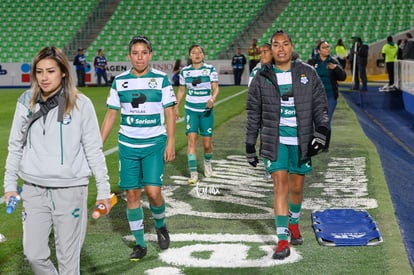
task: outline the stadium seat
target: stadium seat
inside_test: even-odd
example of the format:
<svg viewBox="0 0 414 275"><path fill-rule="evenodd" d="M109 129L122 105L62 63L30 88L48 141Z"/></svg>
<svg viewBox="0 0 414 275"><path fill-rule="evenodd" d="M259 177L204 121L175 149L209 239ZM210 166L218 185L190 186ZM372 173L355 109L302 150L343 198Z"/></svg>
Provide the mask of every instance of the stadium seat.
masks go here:
<svg viewBox="0 0 414 275"><path fill-rule="evenodd" d="M330 40L331 44L335 43L340 38L344 39L345 44L354 35L362 36L365 43L370 43L382 39L391 34L395 34L402 31L409 29L414 25L414 20L412 15L414 0L410 0L384 1L380 0L367 2L355 0L343 1L339 6L337 2L331 1L300 1L301 10L297 11L298 1L290 1L282 12L275 20L271 27L263 33L259 40L259 44L268 40L272 32L277 25L280 29L288 30L295 44L295 49L301 57L306 59L309 55L311 48L316 40L322 38ZM301 18L300 24L297 24L297 17ZM390 22L389 24L377 23L379 22ZM371 31L374 27L376 31Z"/></svg>
<svg viewBox="0 0 414 275"><path fill-rule="evenodd" d="M25 39L29 38L33 42L43 43L34 47L26 47L24 51L20 51L20 45L11 44L6 40L9 47L6 56L3 55L1 60L6 59L12 62L19 62L23 61L30 62L33 57L41 47L51 44L61 47L68 43L76 31L91 12L95 4L99 0L93 0L89 1L83 0L75 5L70 1L63 2L56 0L46 1L36 0L30 1L1 1L2 12L0 15L0 22L2 22L2 43L5 43L3 37L12 37L14 41L18 41L19 37ZM78 12L76 17L71 15L77 8ZM65 31L62 32L61 26L65 26ZM82 6L82 11L79 10Z"/></svg>
<svg viewBox="0 0 414 275"><path fill-rule="evenodd" d="M229 44L233 37L244 28L254 14L259 11L267 0L257 0L257 5L251 6L235 0L229 0L224 4L218 0L210 0L190 1L176 0L155 2L146 0L142 1L138 0L125 0L120 3L108 22L109 26L116 25L123 26L134 26L134 29L117 32L117 35L123 36L125 41L129 41L131 33L138 34L145 34L152 40L155 49L157 44L161 46L162 54L158 49L152 60L173 60L179 58L186 58L188 47L194 43L201 43L208 51L209 59L215 59L222 50ZM121 15L130 12L130 6L144 5L148 8L140 9L139 13L131 13L126 16ZM104 41L108 41L108 33L102 32L98 35L97 40ZM108 60L114 60L118 59L117 57L106 53ZM234 12L235 5L238 5L238 12ZM134 22L126 23L127 17ZM239 14L246 14L247 16L240 17ZM115 50L111 53L116 54ZM214 35L214 39L210 38Z"/></svg>
<svg viewBox="0 0 414 275"><path fill-rule="evenodd" d="M208 59L216 59L219 55L250 22L268 0L245 1L233 0L222 1L218 0L176 0L164 1L142 0L122 0L99 34L90 46L92 50L86 51L87 60L94 58L96 47L106 47L111 50L105 53L109 61L125 60L126 44L133 35L143 34L148 36L157 47L157 52L153 59L173 60L177 58L186 59L189 45L193 43L201 43L208 53ZM412 14L413 0L380 0L367 2L355 0L343 1L340 6L335 1L302 0L288 1L285 8L266 31L259 35L259 44L266 42L276 28L286 30L290 33L295 44L295 48L301 56L307 57L310 51L309 44L312 48L317 38L323 38L335 43L339 37L347 41L354 35L361 35L367 43L382 39L388 35L407 30L414 25ZM2 48L6 49L7 56L2 53L1 58L17 61L27 58L13 55L17 50L14 42L21 37L28 37L40 44L27 51L29 56L33 56L39 48L47 43L54 43L62 47L69 42L92 11L98 0L63 1L53 0L49 1L34 0L30 1L0 1L1 14L0 19ZM386 20L390 21L374 31L375 26ZM138 6L146 8L131 9ZM297 9L298 4L301 8Z"/></svg>

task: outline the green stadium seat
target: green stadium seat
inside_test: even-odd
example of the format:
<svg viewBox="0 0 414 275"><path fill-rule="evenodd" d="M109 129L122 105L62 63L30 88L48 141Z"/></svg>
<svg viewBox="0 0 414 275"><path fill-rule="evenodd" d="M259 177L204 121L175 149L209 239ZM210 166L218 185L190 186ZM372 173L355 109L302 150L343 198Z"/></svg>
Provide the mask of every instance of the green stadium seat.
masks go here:
<svg viewBox="0 0 414 275"><path fill-rule="evenodd" d="M247 25L268 0L245 1L233 0L222 1L218 0L176 0L164 1L142 0L122 0L118 5L107 23L91 45L91 51L86 51L87 58L91 59L95 54L95 47L107 47L106 55L109 60L125 60L126 44L133 35L145 34L153 41L156 51L153 60L170 60L187 57L187 51L190 44L197 42L204 46L209 59L215 59ZM296 49L301 56L308 56L311 48L316 40L322 37L335 43L338 38L342 38L346 41L353 35L358 34L363 36L365 41L369 43L395 33L410 29L414 24L412 10L414 0L381 0L380 6L375 3L355 0L345 1L339 5L334 1L296 0L289 1L282 13L259 37L259 43L267 42L274 30L280 28L288 31L292 36ZM67 44L75 34L77 30L88 17L98 0L62 1L53 0L49 1L33 0L29 1L0 1L1 14L0 19L2 48L10 48L2 58L18 61L34 55L39 48L47 43L55 43L60 46ZM21 56L15 56L19 51L15 48L22 45L18 38L32 37L31 44L35 41L39 44L30 48ZM378 29L372 27L378 25L378 20L389 20L390 24ZM130 7L143 7L137 10ZM17 21L16 18L25 18ZM55 24L57 16L59 21ZM334 32L330 31L333 26Z"/></svg>
<svg viewBox="0 0 414 275"><path fill-rule="evenodd" d="M131 12L130 6L137 6L143 4L138 0L125 0L120 2L117 8L109 20L106 26L112 26L117 25L123 27L115 32L117 37L127 37L123 40L129 41L131 34L146 34L153 42L156 53L153 57L153 60L172 60L178 58L185 58L187 55L187 50L190 45L194 43L201 43L208 52L209 58L217 58L217 56L230 42L237 32L241 31L255 13L251 13L252 6L240 2L235 0L228 0L224 6L223 16L219 15L224 5L218 0L185 1L181 0L162 1L156 3L152 1L144 1L146 9L140 9L139 13L135 13ZM101 32L97 39L104 41L110 41L108 32ZM241 13L248 15L240 18L239 14L231 11L236 5L245 11ZM257 0L257 11L265 2L265 0ZM106 55L109 60L114 60L116 56L111 56L106 51ZM118 54L114 49L111 54ZM134 29L127 28L134 25ZM164 50L161 55L160 50ZM133 20L128 23L127 20ZM213 39L210 38L214 35Z"/></svg>
<svg viewBox="0 0 414 275"><path fill-rule="evenodd" d="M37 43L32 47L25 47L23 52L20 48L21 44L10 43L6 38L7 44L11 47L6 56L2 55L2 60L7 59L13 62L18 62L23 61L30 62L39 49L47 44L54 44L61 47L68 43L76 31L91 12L95 4L99 0L93 0L89 1L81 0L81 6L78 2L74 5L73 1L63 1L53 0L49 1L35 0L30 1L1 1L2 12L0 18L2 32L2 36L11 37L14 41L19 42L20 37L24 39L28 37L31 43ZM79 10L76 17L71 17L75 9ZM2 39L2 43L5 43L5 39ZM63 25L65 32L62 32Z"/></svg>
<svg viewBox="0 0 414 275"><path fill-rule="evenodd" d="M347 41L354 35L362 35L365 42L370 43L382 39L391 34L395 34L404 30L411 29L414 24L414 18L412 15L414 4L414 0L407 0L383 1L379 4L374 3L375 1L368 2L356 0L342 1L340 5L334 1L319 1L315 0L309 1L289 1L282 13L262 35L259 39L260 43L266 41L276 27L281 29L288 30L295 44L295 50L303 57L308 57L310 50L314 45L314 41L322 37L330 40L331 44L336 43L337 39L341 38ZM390 24L380 24L377 22L390 22ZM297 10L298 2L300 2L301 9ZM302 20L296 24L298 17ZM308 21L312 24L308 26ZM334 32L331 30L333 25Z"/></svg>

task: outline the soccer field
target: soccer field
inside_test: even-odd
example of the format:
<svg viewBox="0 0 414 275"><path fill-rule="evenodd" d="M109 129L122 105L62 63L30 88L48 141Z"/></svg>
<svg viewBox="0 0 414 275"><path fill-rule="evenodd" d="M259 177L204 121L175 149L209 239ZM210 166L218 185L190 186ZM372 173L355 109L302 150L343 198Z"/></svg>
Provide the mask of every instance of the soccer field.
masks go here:
<svg viewBox="0 0 414 275"><path fill-rule="evenodd" d="M313 158L314 171L306 179L305 199L300 223L305 244L293 248L291 256L281 261L270 259L277 241L273 219L273 189L271 183L263 179L264 174L262 165L255 169L248 166L244 156L245 98L245 87L220 87L220 93L215 112L214 158L213 162L214 176L208 179L201 178L199 185L189 187L187 180L186 140L183 123L177 123L176 142L177 157L175 161L166 165L164 191L167 207L167 223L171 236L171 245L168 250L160 252L157 245L153 221L144 196L145 228L148 244L148 255L138 263L129 263L128 256L133 245L125 213L126 202L121 199L109 215L96 221L91 219L88 225L88 232L82 252L81 273L86 274L413 274L401 238L378 155L375 148L362 131L354 114L340 96L333 122L333 133L330 151ZM311 212L315 210L342 207L367 210L378 224L385 242L376 246L327 247L318 244L311 223ZM7 241L0 244L0 274L31 274L22 254L21 222L20 215L21 206L12 216L5 213L5 207L3 202L0 206L0 232L7 237ZM0 158L4 164L7 151L7 140L16 100L23 90L0 90L0 96L5 106L0 112ZM117 193L118 165L116 133L115 128L104 147L113 191ZM105 102L108 90L104 88L84 88L83 92L93 100L100 122L106 111ZM91 211L95 198L94 182L90 184L89 206ZM0 177L4 176L4 170L0 170Z"/></svg>

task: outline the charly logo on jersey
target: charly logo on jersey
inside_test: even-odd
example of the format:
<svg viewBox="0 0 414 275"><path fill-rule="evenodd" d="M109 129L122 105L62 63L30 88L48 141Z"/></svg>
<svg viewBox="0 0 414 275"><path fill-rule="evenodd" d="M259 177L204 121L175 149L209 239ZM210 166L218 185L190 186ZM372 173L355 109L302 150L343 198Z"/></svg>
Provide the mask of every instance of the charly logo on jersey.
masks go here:
<svg viewBox="0 0 414 275"><path fill-rule="evenodd" d="M148 83L148 87L152 89L156 88L157 86L157 82L155 78L151 78Z"/></svg>
<svg viewBox="0 0 414 275"><path fill-rule="evenodd" d="M307 84L309 81L306 75L305 74L301 74L300 77L300 82L303 84Z"/></svg>
<svg viewBox="0 0 414 275"><path fill-rule="evenodd" d="M75 218L79 218L80 214L80 208L75 208L72 212L72 216Z"/></svg>

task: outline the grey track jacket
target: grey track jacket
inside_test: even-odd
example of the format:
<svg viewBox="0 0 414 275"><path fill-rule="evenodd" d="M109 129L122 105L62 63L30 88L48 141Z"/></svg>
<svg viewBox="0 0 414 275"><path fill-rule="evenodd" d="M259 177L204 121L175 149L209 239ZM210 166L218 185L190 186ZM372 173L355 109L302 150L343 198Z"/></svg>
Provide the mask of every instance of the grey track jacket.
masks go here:
<svg viewBox="0 0 414 275"><path fill-rule="evenodd" d="M261 144L261 156L274 161L277 159L278 153L279 141L280 103L281 99L280 92L275 73L274 74L272 62L262 66L261 70L257 72L249 88L246 107L247 112L246 141L247 144L255 144L260 130ZM323 85L316 71L310 66L297 59L292 65L291 69L292 77L292 90L295 101L299 143L302 159L307 159L308 145L313 137L315 129L320 126L328 127L328 107L326 95Z"/></svg>
<svg viewBox="0 0 414 275"><path fill-rule="evenodd" d="M96 199L105 199L110 197L110 190L109 179L104 155L102 149L102 142L98 122L93 104L85 95L79 94L76 105L70 115L70 119L64 117L63 123L57 121L58 107L54 108L48 113L45 122L43 117L34 122L29 131L26 147L22 148L22 138L27 126L30 103L30 99L32 95L31 90L27 90L20 97L17 103L10 134L4 181L5 192L16 190L18 177L29 183L45 187L66 187L88 185L91 174L95 176L98 194ZM37 103L36 110L40 109Z"/></svg>

